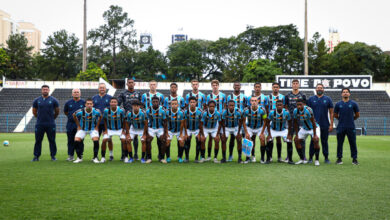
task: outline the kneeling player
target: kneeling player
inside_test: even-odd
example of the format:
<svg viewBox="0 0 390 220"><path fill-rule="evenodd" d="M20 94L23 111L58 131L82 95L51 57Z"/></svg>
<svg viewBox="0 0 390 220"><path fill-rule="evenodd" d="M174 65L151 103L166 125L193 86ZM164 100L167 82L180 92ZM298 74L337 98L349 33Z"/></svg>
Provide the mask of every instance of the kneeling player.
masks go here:
<svg viewBox="0 0 390 220"><path fill-rule="evenodd" d="M82 162L82 158L83 152L81 142L88 133L93 141L94 147L93 152L94 150L94 157L92 161L95 163L99 163L98 157L99 143L99 135L98 131L100 122L102 117L101 116L101 112L97 109L93 108L93 101L91 98L87 98L85 105L86 107L75 112L73 115L74 120L77 126L77 132L75 136L75 143L76 153L78 157L73 163L78 163Z"/></svg>
<svg viewBox="0 0 390 220"><path fill-rule="evenodd" d="M251 107L250 105L244 112L243 117L243 127L246 135L246 139L251 139L253 142L252 156L255 152L255 147L256 137L259 136L260 142L261 148L260 146L261 156L261 163L265 163L264 157L266 150L265 138L265 134L266 123L263 122L267 118L267 114L265 109L258 105L258 98L254 96L250 98ZM247 157L245 163L251 162L250 161L249 157ZM251 161L256 162L255 156L253 156Z"/></svg>
<svg viewBox="0 0 390 220"><path fill-rule="evenodd" d="M269 134L267 138L267 149L269 152L270 157L272 157L273 139L278 137L283 138L284 142L287 142L287 152L289 160L288 163L290 164L294 164L292 160L292 153L293 149L292 142L292 136L289 132L292 125L292 118L288 110L284 109L283 102L281 99L276 102L276 109L271 110L267 118L267 122L271 126L268 126L268 132ZM266 163L269 163L271 158L267 158ZM288 128L286 128L286 122L288 122ZM281 162L280 158L278 158L278 162Z"/></svg>
<svg viewBox="0 0 390 220"><path fill-rule="evenodd" d="M112 136L118 136L121 141L121 146L123 151L124 161L126 163L131 163L133 162L131 150L127 148L126 139L126 134L125 111L118 106L118 99L114 97L110 99L110 107L105 109L103 113L104 127L105 128L103 138L101 153L102 158L100 162L103 163L107 160L105 159L106 149L106 143L111 140L112 140ZM131 159L129 161L128 153Z"/></svg>
<svg viewBox="0 0 390 220"><path fill-rule="evenodd" d="M304 106L303 99L298 99L296 102L297 106L294 110L293 114L294 120L294 129L296 133L294 140L300 159L296 164L308 163L304 159L302 148L300 142L305 140L309 135L311 136L314 144L315 154L315 165L318 166L320 165L319 160L319 140L320 130L318 125L315 121L313 112L311 108L307 106ZM299 121L301 125L301 128L298 133L298 126Z"/></svg>
<svg viewBox="0 0 390 220"><path fill-rule="evenodd" d="M228 108L223 111L222 116L222 131L223 129L222 138L222 149L226 149L226 142L230 135L233 139L235 138L237 142L238 159L238 163L242 162L241 154L242 156L242 137L241 133L242 123L242 115L239 109L235 107L235 101L231 99L231 100L228 101Z"/></svg>
<svg viewBox="0 0 390 220"><path fill-rule="evenodd" d="M156 136L157 137L161 144L161 150L159 153L158 157L160 162L162 163L166 163L168 162L164 159L165 153L165 148L166 144L164 143L167 138L168 132L167 126L166 113L163 107L159 106L160 100L157 96L153 96L152 99L152 107L148 108L146 112L146 113L148 120L148 133L149 137L146 139L147 147L147 159L146 163L150 163L152 162L151 153L151 143L154 137Z"/></svg>
<svg viewBox="0 0 390 220"><path fill-rule="evenodd" d="M221 116L219 112L215 110L216 104L215 100L210 100L208 103L208 110L204 111L202 115L203 128L203 132L202 134L206 140L210 134L210 138L214 139L215 144L214 149L214 163L220 163L220 162L217 158L219 149L219 143L220 139L219 135L221 130ZM221 164L226 162L226 144L223 150L223 159L221 160Z"/></svg>
<svg viewBox="0 0 390 220"><path fill-rule="evenodd" d="M142 150L141 164L142 163L146 163L146 140L148 124L146 116L146 113L142 110L140 108L143 104L139 101L135 101L132 105L132 111L128 112L126 117L127 119L127 143L128 148L132 149L131 143L133 140L137 140L138 139L133 139L137 136L141 138Z"/></svg>
<svg viewBox="0 0 390 220"><path fill-rule="evenodd" d="M166 111L167 118L168 124L168 136L166 142L166 148L169 148L173 137L176 136L177 141L177 145L179 145L179 156L178 160L181 164L183 161L182 157L183 153L184 141L184 131L183 133L184 127L184 114L179 108L179 104L177 99L172 99L170 102L171 108L167 110ZM168 154L167 155L167 162L169 163L171 160Z"/></svg>

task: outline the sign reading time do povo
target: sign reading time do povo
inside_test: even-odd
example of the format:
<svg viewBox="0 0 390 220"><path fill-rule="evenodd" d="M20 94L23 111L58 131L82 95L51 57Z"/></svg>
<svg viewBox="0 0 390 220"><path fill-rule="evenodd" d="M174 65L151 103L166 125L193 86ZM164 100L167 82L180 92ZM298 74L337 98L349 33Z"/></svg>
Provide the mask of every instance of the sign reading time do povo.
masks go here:
<svg viewBox="0 0 390 220"><path fill-rule="evenodd" d="M323 84L325 89L330 90L339 90L343 88L358 89L363 90L367 89L367 90L371 89L372 83L372 76L368 75L317 75L307 76L299 75L301 76L293 75L277 75L276 80L280 85L280 89L292 89L292 81L297 78L300 82L300 89L315 89L316 85L320 83Z"/></svg>

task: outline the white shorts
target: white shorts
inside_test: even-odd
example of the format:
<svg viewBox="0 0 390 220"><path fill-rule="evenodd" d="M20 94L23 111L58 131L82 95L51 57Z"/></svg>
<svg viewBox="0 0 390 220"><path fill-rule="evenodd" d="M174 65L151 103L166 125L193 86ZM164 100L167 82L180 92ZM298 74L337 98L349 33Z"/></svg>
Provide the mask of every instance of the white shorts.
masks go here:
<svg viewBox="0 0 390 220"><path fill-rule="evenodd" d="M87 134L89 134L91 138L91 139L97 137L99 137L99 135L98 131L94 130L88 131L80 130L76 133L75 137L78 138L84 139Z"/></svg>
<svg viewBox="0 0 390 220"><path fill-rule="evenodd" d="M148 130L148 134L152 137L158 136L156 137L160 138L164 133L164 128L162 128L154 129L149 127Z"/></svg>
<svg viewBox="0 0 390 220"><path fill-rule="evenodd" d="M238 127L235 127L231 128L225 127L225 136L228 137L230 136L228 135L232 135L230 134L237 136L238 132Z"/></svg>
<svg viewBox="0 0 390 220"><path fill-rule="evenodd" d="M187 135L190 136L192 135L197 136L199 133L199 129L195 130L191 130L187 129Z"/></svg>
<svg viewBox="0 0 390 220"><path fill-rule="evenodd" d="M141 138L141 142L143 140L142 138L144 131L144 129L134 129L132 125L130 128L129 134L130 132L130 137L132 140L136 137L134 136L139 136Z"/></svg>
<svg viewBox="0 0 390 220"><path fill-rule="evenodd" d="M284 142L291 142L291 140L287 139L288 131L288 129L286 129L282 131L278 131L271 129L271 134L272 138L281 137L283 138Z"/></svg>
<svg viewBox="0 0 390 220"><path fill-rule="evenodd" d="M173 136L176 136L177 140L181 140L180 136L180 132L174 132L168 131L168 140L172 140Z"/></svg>
<svg viewBox="0 0 390 220"><path fill-rule="evenodd" d="M212 138L215 138L217 136L218 128L217 126L216 128L210 129L204 128L204 134L206 139L209 135L210 134Z"/></svg>
<svg viewBox="0 0 390 220"><path fill-rule="evenodd" d="M251 138L253 135L259 136L261 133L263 127L257 128L258 129L253 129L249 127L247 127L247 130ZM268 134L267 129L264 130L264 135L267 136Z"/></svg>
<svg viewBox="0 0 390 220"><path fill-rule="evenodd" d="M111 139L112 136L117 136L121 138L119 139L126 139L126 137L123 133L122 135L122 129L120 130L112 130L108 129L107 132L107 134L104 134L103 139Z"/></svg>
<svg viewBox="0 0 390 220"><path fill-rule="evenodd" d="M298 133L298 138L301 139L306 139L309 135L313 137L314 133L313 134L313 129L309 130L305 130L304 128L301 128ZM316 134L319 138L320 136L320 129L318 126L316 129Z"/></svg>

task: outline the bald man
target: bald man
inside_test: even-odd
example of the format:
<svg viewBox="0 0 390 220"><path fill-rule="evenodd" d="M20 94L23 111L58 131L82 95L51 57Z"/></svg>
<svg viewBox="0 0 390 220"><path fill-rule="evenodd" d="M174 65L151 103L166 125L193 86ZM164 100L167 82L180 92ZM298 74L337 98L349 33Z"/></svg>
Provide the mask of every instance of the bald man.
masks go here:
<svg viewBox="0 0 390 220"><path fill-rule="evenodd" d="M69 100L65 103L64 108L64 114L68 117L67 126L66 124L68 143L67 141L68 151L68 156L67 161L73 161L74 159L74 151L75 153L74 143L75 135L77 131L77 126L73 118L73 113L80 109L84 108L85 105L85 101L81 99L81 93L80 89L77 88L72 90L72 99ZM82 148L84 148L83 142L82 144Z"/></svg>

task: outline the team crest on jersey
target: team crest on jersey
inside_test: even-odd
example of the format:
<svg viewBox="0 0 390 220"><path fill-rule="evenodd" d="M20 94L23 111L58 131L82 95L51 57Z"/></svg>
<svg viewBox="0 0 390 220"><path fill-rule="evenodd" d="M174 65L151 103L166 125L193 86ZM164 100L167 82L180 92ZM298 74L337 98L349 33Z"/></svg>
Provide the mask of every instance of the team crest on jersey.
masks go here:
<svg viewBox="0 0 390 220"><path fill-rule="evenodd" d="M70 105L70 108L72 108L72 105Z"/></svg>

